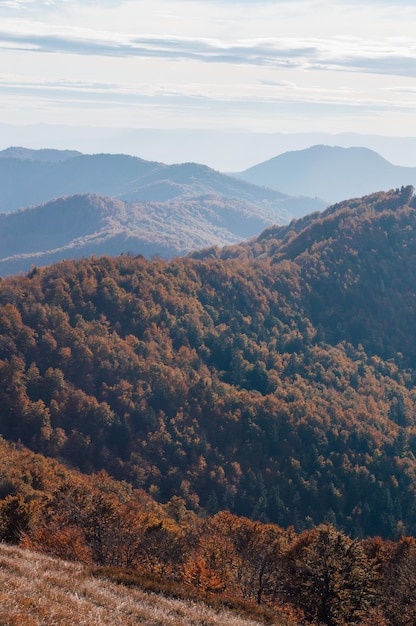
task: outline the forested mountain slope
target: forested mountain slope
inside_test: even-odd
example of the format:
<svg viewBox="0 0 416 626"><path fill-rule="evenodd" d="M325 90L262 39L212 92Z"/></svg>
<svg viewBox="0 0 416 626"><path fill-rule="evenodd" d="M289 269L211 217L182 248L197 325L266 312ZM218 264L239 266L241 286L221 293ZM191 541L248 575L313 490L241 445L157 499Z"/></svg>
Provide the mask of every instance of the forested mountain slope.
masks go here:
<svg viewBox="0 0 416 626"><path fill-rule="evenodd" d="M259 207L243 201L211 194L178 201L162 202L124 202L119 199L88 194L60 198L42 205L13 213L0 214L0 276L29 270L32 265L46 265L60 260L100 254L115 255L125 253L141 254L149 258L156 255L166 258L183 255L193 250L211 246L223 246L256 235L279 218L288 219L284 207Z"/></svg>
<svg viewBox="0 0 416 626"><path fill-rule="evenodd" d="M307 216L286 227L273 227L264 231L257 239L218 253L223 258L268 256L273 264L288 261L298 276L303 309L318 332L320 338L333 344L345 340L356 346L362 344L368 354L391 358L403 358L406 364L416 368L416 337L414 328L416 271L415 202L411 186L384 193L378 193L362 198L342 202L332 206L320 215Z"/></svg>
<svg viewBox="0 0 416 626"><path fill-rule="evenodd" d="M414 286L416 210L411 187L340 204L285 227L267 229L257 240L222 251L211 249L198 258L182 258L167 263L128 256L65 262L48 268L33 269L28 276L0 280L0 432L8 439L21 442L44 454L56 456L86 471L102 468L165 501L178 494L196 511L215 512L220 509L301 529L323 522L332 522L352 535L378 534L389 537L416 532L416 475Z"/></svg>

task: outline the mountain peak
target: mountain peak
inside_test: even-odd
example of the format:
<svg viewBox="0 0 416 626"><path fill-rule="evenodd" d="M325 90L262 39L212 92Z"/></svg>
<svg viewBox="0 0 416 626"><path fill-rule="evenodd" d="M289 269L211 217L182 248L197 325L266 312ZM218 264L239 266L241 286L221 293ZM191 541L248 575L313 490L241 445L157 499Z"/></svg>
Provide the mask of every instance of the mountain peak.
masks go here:
<svg viewBox="0 0 416 626"><path fill-rule="evenodd" d="M284 153L248 169L240 174L241 178L255 184L267 186L292 195L301 195L323 198L328 204L354 197L360 197L376 191L416 184L416 168L395 166L374 151L364 147L343 148L338 146L315 145L306 149Z"/></svg>

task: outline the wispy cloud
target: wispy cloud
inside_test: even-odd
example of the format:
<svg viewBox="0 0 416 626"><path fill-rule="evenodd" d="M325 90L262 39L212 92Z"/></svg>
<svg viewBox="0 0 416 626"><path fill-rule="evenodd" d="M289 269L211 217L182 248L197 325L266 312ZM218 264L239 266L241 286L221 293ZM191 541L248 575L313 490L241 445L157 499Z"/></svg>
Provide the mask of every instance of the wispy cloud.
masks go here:
<svg viewBox="0 0 416 626"><path fill-rule="evenodd" d="M304 123L321 108L320 123L326 125L328 117L338 117L341 131L348 120L349 128L356 128L358 115L361 130L385 111L390 110L390 123L406 128L416 101L413 84L416 73L416 46L412 30L416 19L416 5L408 0L337 0L331 3L319 0L0 0L0 83L2 120L31 119L49 119L55 110L78 106L77 115L96 106L96 117L116 123L126 113L134 123L177 125L179 119L205 127L207 121L228 119L241 126L287 128L287 120ZM142 111L151 112L148 116L145 122Z"/></svg>
<svg viewBox="0 0 416 626"><path fill-rule="evenodd" d="M182 106L205 106L211 109L231 107L243 109L253 106L261 107L265 109L277 106L317 106L343 109L382 110L393 107L389 98L357 97L357 94L347 89L335 91L328 88L309 88L301 87L290 81L283 82L259 81L259 85L234 85L229 88L220 84L204 84L190 83L185 86L166 83L154 85L150 84L136 84L59 80L51 81L22 77L18 81L11 76L3 75L0 79L0 93L9 96L24 96L52 101L65 100L66 106L73 102L95 102L99 104L127 105ZM395 102L394 106L399 110L413 109L413 103L405 100ZM414 94L414 90L397 89L398 93L407 93Z"/></svg>
<svg viewBox="0 0 416 626"><path fill-rule="evenodd" d="M342 37L324 40L311 38L296 39L292 38L258 39L227 42L213 39L199 38L126 35L121 33L106 33L84 30L59 29L53 33L43 26L36 30L32 24L21 22L20 29L0 29L0 46L5 49L16 50L30 50L34 52L117 57L136 57L196 61L207 63L250 65L262 67L314 70L351 71L414 77L416 73L416 46L410 41L396 41L392 44L357 40L349 41Z"/></svg>

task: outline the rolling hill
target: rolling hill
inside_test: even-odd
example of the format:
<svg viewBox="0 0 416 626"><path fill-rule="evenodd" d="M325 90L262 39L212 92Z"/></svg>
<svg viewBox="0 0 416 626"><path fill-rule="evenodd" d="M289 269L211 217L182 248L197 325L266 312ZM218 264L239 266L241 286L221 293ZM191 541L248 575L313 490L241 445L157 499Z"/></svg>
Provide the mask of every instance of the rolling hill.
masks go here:
<svg viewBox="0 0 416 626"><path fill-rule="evenodd" d="M285 193L323 198L327 203L339 202L348 198L359 197L375 191L416 184L416 168L393 165L374 151L366 148L346 148L317 145L307 149L287 152L250 168L241 173L239 177L254 184L273 188Z"/></svg>
<svg viewBox="0 0 416 626"><path fill-rule="evenodd" d="M193 250L213 246L221 247L255 235L277 221L287 221L291 199L259 206L237 199L211 194L176 200L153 202L124 201L95 194L87 194L60 198L41 205L12 213L0 214L0 276L27 271L34 265L45 265L64 259L103 254L114 255L124 253L141 254L149 258L156 255L166 258L185 254ZM161 197L162 184L158 184L158 192L153 189L148 193L149 197ZM166 184L170 197L172 185Z"/></svg>

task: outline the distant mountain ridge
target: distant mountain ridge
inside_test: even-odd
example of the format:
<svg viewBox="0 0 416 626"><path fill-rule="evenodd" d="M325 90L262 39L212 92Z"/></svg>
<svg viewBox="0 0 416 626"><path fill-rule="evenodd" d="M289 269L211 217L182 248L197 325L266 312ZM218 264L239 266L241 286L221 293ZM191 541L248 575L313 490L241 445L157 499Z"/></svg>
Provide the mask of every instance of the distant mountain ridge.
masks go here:
<svg viewBox="0 0 416 626"><path fill-rule="evenodd" d="M121 154L68 155L66 151L59 158L56 151L46 151L52 153L53 161L47 161L42 157L43 151L28 151L20 148L11 153L15 155L12 159L6 154L0 161L0 183L2 190L0 201L0 212L11 212L25 207L38 205L63 196L92 193L119 198L129 201L158 201L161 196L165 202L173 199L194 197L204 194L215 194L230 198L234 198L259 205L272 204L277 205L287 200L291 207L289 217L305 213L313 207L322 208L324 203L304 198L298 200L298 208L294 199L276 190L260 188L252 184L221 173L206 166L193 163L187 163L176 165L167 165Z"/></svg>
<svg viewBox="0 0 416 626"><path fill-rule="evenodd" d="M117 255L123 253L143 254L148 258L156 254L168 258L206 248L227 246L257 235L268 226L287 224L294 218L299 218L325 208L326 202L322 198L336 200L361 196L381 189L398 188L416 180L416 168L394 166L376 153L364 148L341 148L320 145L304 150L286 153L232 177L195 162L169 165L120 154L85 155L75 151L31 150L24 148L10 148L0 153L0 223L3 231L0 240L0 275L29 270L32 264L47 264L65 258L78 258L95 254Z"/></svg>
<svg viewBox="0 0 416 626"><path fill-rule="evenodd" d="M68 151L35 151L22 148L11 148L0 154L0 184L2 191L0 199L0 274L27 271L32 264L46 264L68 258L100 254L112 255L130 252L148 257L157 254L165 258L184 254L198 248L227 245L256 235L269 225L289 222L293 217L323 208L324 204L316 199L290 197L275 190L262 188L195 163L188 163L170 166L125 155L82 155Z"/></svg>
<svg viewBox="0 0 416 626"><path fill-rule="evenodd" d="M378 191L404 186L416 184L416 168L399 166L394 165L370 149L358 147L348 148L320 145L316 145L304 150L287 152L250 168L240 173L238 177L257 185L264 185L291 195L295 189L297 195L302 195L321 198L328 203L333 203L350 198L359 197Z"/></svg>
<svg viewBox="0 0 416 626"><path fill-rule="evenodd" d="M30 149L22 147L17 147L13 146L0 151L0 158L13 158L25 160L30 160L44 162L60 162L78 156L82 156L81 152L74 150L42 149Z"/></svg>
<svg viewBox="0 0 416 626"><path fill-rule="evenodd" d="M127 186L144 175L150 170L156 168L159 164L145 161L141 159L122 155L83 155L55 162L43 162L39 160L15 158L4 158L0 160L0 182L3 191L0 203L0 212L11 212L21 208L37 205L57 198L76 194L97 193L110 196L116 196L125 191Z"/></svg>

